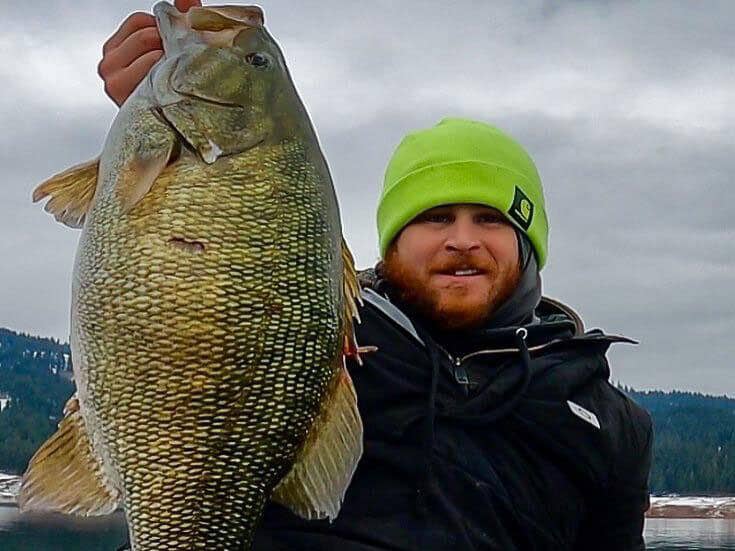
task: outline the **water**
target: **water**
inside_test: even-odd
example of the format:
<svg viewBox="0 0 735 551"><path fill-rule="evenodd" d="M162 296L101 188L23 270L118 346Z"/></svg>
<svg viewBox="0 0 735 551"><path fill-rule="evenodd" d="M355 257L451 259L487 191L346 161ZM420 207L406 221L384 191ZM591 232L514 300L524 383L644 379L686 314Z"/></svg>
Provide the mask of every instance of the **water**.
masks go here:
<svg viewBox="0 0 735 551"><path fill-rule="evenodd" d="M26 514L20 515L17 508L13 506L0 506L0 550L5 551L114 551L126 542L126 529L122 513L118 513L107 517L75 518L58 515Z"/></svg>
<svg viewBox="0 0 735 551"><path fill-rule="evenodd" d="M19 515L17 508L10 506L0 506L0 550L6 551L114 551L125 542L125 524L121 514L101 518L77 519L54 515ZM647 519L645 533L648 549L654 551L708 551L735 550L735 520L705 519Z"/></svg>
<svg viewBox="0 0 735 551"><path fill-rule="evenodd" d="M645 534L648 550L669 551L680 550L703 551L735 550L735 520L711 519L671 519L654 518L646 519Z"/></svg>

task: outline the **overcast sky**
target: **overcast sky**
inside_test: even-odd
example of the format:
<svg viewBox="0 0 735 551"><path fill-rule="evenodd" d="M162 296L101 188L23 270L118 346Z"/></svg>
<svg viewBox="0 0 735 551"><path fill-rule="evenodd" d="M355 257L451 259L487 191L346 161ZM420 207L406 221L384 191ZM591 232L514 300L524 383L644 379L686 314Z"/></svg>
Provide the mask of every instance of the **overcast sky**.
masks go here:
<svg viewBox="0 0 735 551"><path fill-rule="evenodd" d="M282 46L295 81L320 136L340 200L346 236L361 268L377 260L375 208L387 158L407 131L432 125L447 115L477 118L500 126L525 145L536 162L544 184L550 221L550 257L543 274L545 293L574 306L588 325L641 340L640 346L615 345L610 353L613 379L638 388L686 389L735 396L735 90L732 29L735 24L735 1L586 1L548 2L434 1L262 1L268 28ZM0 203L0 326L67 340L72 262L79 232L61 226L29 200L33 187L49 175L97 155L116 109L104 93L96 71L103 42L131 11L151 9L151 3L130 0L110 2L42 0L4 3L0 45L0 166L3 170Z"/></svg>

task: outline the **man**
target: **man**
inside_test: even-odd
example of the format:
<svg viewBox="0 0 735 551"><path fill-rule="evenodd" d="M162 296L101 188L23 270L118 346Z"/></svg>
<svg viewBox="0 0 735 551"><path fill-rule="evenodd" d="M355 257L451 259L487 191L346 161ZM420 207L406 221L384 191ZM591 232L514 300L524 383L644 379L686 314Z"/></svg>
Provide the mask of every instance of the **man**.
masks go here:
<svg viewBox="0 0 735 551"><path fill-rule="evenodd" d="M641 533L648 500L652 431L649 415L608 383L609 369L605 354L611 343L628 341L596 330L584 332L580 318L567 306L541 296L540 271L546 262L548 227L540 178L530 157L517 142L499 130L484 123L462 119L446 119L434 127L406 135L389 162L378 210L381 263L362 274L365 302L356 334L361 344L377 346L378 351L364 357L364 366L349 364L365 428L365 451L336 521L303 521L276 504L267 507L254 549L363 550L644 550ZM161 53L147 15L136 14L108 41L100 68L109 95L120 105ZM179 10L199 3L181 1Z"/></svg>

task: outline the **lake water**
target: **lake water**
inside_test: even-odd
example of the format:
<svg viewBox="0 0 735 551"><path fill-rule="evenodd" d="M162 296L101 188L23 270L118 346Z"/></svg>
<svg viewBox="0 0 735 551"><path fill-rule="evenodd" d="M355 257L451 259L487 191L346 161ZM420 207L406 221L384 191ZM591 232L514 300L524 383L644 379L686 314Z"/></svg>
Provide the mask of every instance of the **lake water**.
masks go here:
<svg viewBox="0 0 735 551"><path fill-rule="evenodd" d="M125 540L125 526L121 513L109 517L85 519L71 519L67 517L43 515L20 515L14 506L0 506L0 551L115 551ZM645 532L648 550L671 551L677 550L706 551L735 550L735 521L714 519L647 519Z"/></svg>
<svg viewBox="0 0 735 551"><path fill-rule="evenodd" d="M5 551L114 551L126 542L126 527L121 513L105 517L88 518L80 519L58 515L20 514L15 506L0 506L0 550Z"/></svg>
<svg viewBox="0 0 735 551"><path fill-rule="evenodd" d="M666 519L657 518L646 520L645 535L648 549L659 551L689 550L697 551L735 550L735 520L709 519Z"/></svg>

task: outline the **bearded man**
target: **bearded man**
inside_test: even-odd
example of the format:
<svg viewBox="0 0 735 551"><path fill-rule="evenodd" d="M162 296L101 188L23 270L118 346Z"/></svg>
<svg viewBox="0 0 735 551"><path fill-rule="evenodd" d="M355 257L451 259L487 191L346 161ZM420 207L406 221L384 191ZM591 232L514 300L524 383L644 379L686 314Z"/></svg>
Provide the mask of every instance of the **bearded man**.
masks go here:
<svg viewBox="0 0 735 551"><path fill-rule="evenodd" d="M267 510L256 549L366 550L645 550L642 537L644 514L649 505L648 479L651 462L652 427L649 415L608 382L610 373L605 354L611 343L633 341L594 330L585 333L581 319L567 305L541 296L540 270L546 261L548 227L540 179L532 160L517 142L498 129L478 121L447 118L434 127L409 134L399 145L389 163L378 209L378 227L382 262L362 275L365 302L357 332L358 342L377 346L378 351L365 357L363 366L349 365L365 427L365 450L339 516L333 524L302 521L275 504Z"/></svg>
<svg viewBox="0 0 735 551"><path fill-rule="evenodd" d="M377 351L363 356L364 365L349 364L364 425L364 453L335 522L302 520L274 503L267 508L253 548L257 550L369 551L486 550L591 550L628 551L646 549L642 537L644 514L649 505L648 479L651 461L652 427L649 415L608 382L610 373L605 354L611 343L633 341L594 330L585 332L580 318L569 306L542 296L540 272L547 260L548 223L540 178L530 156L513 138L484 122L447 118L434 127L409 134L401 141L388 165L377 214L382 262L361 274L364 302L356 335L360 344L377 346ZM106 44L100 69L109 95L120 105L159 56L154 20L145 14L133 14ZM177 8L184 10L198 1L177 0Z"/></svg>

